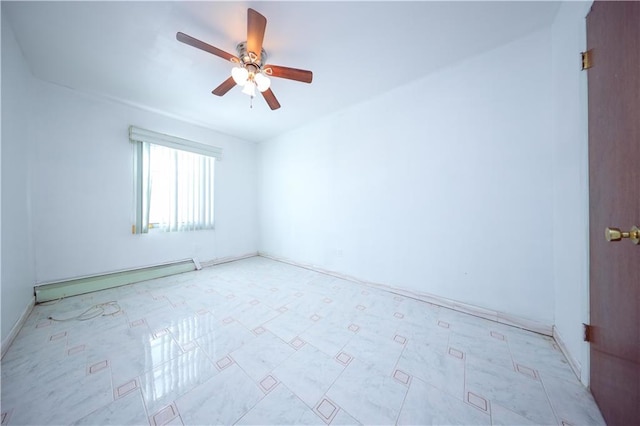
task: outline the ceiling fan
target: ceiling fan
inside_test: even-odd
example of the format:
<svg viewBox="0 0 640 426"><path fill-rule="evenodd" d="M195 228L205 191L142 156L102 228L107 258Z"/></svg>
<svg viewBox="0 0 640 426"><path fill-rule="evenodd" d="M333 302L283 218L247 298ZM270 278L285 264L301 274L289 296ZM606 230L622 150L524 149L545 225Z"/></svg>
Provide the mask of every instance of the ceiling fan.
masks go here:
<svg viewBox="0 0 640 426"><path fill-rule="evenodd" d="M243 93L247 94L253 98L257 89L261 93L272 110L280 108L280 104L270 88L270 77L278 77L307 83L311 83L313 75L311 71L274 65L266 64L267 55L262 46L267 22L265 17L253 9L248 8L247 40L238 44L236 48L238 56L233 55L181 32L176 33L176 40L210 53L236 64L231 73L232 75L212 91L213 95L222 96L237 84L243 86Z"/></svg>

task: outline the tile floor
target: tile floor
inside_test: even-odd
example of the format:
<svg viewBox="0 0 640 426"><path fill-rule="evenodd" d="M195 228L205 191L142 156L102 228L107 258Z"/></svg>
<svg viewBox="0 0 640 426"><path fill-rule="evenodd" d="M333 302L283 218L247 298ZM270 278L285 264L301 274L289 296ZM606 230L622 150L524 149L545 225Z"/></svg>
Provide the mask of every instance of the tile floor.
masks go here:
<svg viewBox="0 0 640 426"><path fill-rule="evenodd" d="M37 306L2 361L2 425L37 424L152 424L427 424L564 425L605 424L589 392L578 382L560 351L550 338L264 258L255 257L202 270L75 297ZM81 314L90 306L117 301L103 306L106 315L83 321L52 322L48 317L62 319Z"/></svg>

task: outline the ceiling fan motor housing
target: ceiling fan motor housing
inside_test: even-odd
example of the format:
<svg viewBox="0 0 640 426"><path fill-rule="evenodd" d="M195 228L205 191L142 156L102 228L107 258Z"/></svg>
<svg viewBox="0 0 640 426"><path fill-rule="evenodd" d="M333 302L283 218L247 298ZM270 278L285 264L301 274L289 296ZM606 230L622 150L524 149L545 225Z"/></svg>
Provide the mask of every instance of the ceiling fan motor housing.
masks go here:
<svg viewBox="0 0 640 426"><path fill-rule="evenodd" d="M261 50L260 58L253 52L247 51L247 45L246 41L238 44L236 48L238 55L241 64L250 71L257 72L261 70L262 66L266 63L267 54L263 47Z"/></svg>

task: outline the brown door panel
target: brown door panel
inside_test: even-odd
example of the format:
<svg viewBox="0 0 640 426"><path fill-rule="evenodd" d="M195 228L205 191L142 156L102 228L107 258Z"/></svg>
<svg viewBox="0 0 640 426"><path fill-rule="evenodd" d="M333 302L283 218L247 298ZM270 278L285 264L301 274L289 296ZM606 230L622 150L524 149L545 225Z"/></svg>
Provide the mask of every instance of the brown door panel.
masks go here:
<svg viewBox="0 0 640 426"><path fill-rule="evenodd" d="M587 45L592 55L592 66L588 71L589 125L590 257L590 320L592 327L590 359L591 390L608 424L630 425L640 423L640 245L634 245L628 239L617 242L606 242L604 234L605 227L616 227L628 232L634 224L640 227L640 2L603 2L595 2L587 18Z"/></svg>

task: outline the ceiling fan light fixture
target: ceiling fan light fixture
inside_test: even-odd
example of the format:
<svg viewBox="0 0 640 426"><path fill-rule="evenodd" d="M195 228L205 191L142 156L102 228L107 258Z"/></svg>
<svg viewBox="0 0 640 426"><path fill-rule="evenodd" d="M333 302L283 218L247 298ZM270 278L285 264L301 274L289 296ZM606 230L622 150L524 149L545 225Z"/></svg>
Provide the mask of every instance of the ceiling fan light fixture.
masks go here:
<svg viewBox="0 0 640 426"><path fill-rule="evenodd" d="M254 80L257 88L260 92L263 92L269 89L271 83L270 79L263 74L262 73L258 73L254 76Z"/></svg>
<svg viewBox="0 0 640 426"><path fill-rule="evenodd" d="M238 86L244 86L244 85L249 77L249 72L246 68L242 67L233 67L231 70L231 76Z"/></svg>
<svg viewBox="0 0 640 426"><path fill-rule="evenodd" d="M242 93L246 94L253 98L254 96L255 98L256 90L256 85L254 81L247 81L244 85L244 87L242 91Z"/></svg>
<svg viewBox="0 0 640 426"><path fill-rule="evenodd" d="M233 79L236 84L241 86L245 85L248 81L249 75L249 73L247 69L243 67L233 67L231 73Z"/></svg>

